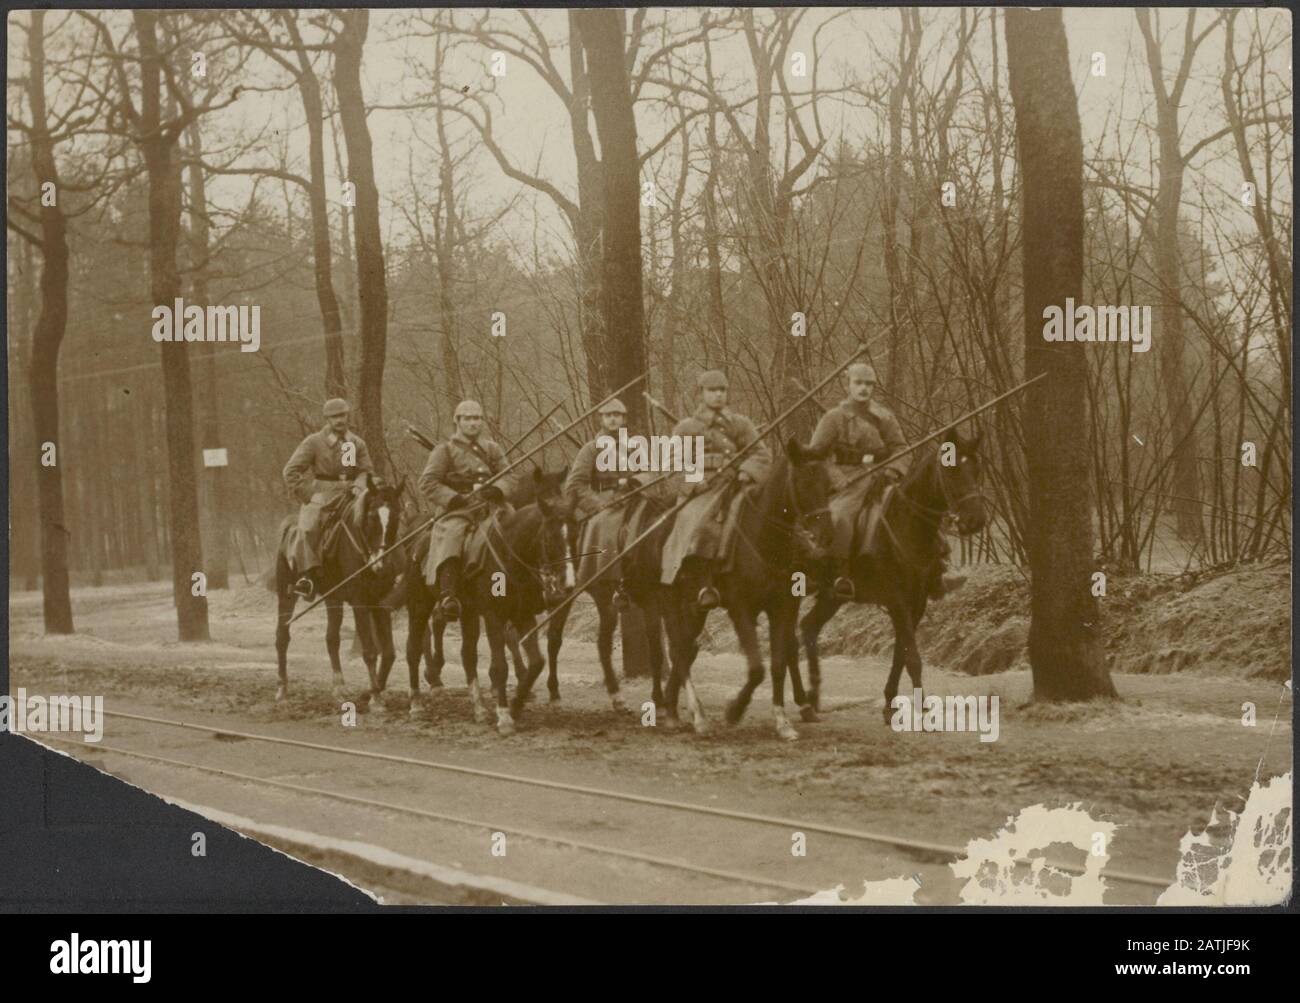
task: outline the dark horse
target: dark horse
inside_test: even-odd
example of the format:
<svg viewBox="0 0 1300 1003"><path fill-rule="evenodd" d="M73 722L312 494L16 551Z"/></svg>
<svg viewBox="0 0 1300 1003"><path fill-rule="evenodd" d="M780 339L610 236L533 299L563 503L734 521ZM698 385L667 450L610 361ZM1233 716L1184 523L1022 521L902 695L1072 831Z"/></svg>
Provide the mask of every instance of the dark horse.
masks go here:
<svg viewBox="0 0 1300 1003"><path fill-rule="evenodd" d="M941 462L942 449L938 446L912 467L886 501L877 530L877 543L872 556L856 555L849 565L857 602L881 605L889 613L895 632L891 670L885 687L884 721L889 724L902 670L905 666L914 687L921 685L922 662L914 635L928 603L928 584L940 558L939 540L943 519L955 516L958 532L964 537L980 531L987 523L986 501L980 491L981 467L978 452L980 434L965 439L952 427L942 438L953 446L951 466ZM800 633L809 664L810 689L805 696L796 661L790 674L795 700L803 707L804 719L813 720L820 705L820 666L817 640L822 629L844 602L827 591L819 592L812 609L800 620Z"/></svg>
<svg viewBox="0 0 1300 1003"><path fill-rule="evenodd" d="M327 616L326 644L333 671L335 692L342 692L344 682L339 652L344 601L352 607L355 627L371 683L367 695L380 691L380 678L385 677L395 658L390 611L381 605L402 566L401 552L389 553L398 537L400 514L399 497L404 485L391 486L375 475L361 473L355 482L360 490L340 501L344 507L328 540L322 540L322 568L317 582L323 595L373 560L372 564L325 601ZM284 550L285 529L295 521L291 515L282 523L276 561L275 582L278 604L276 643L278 674L277 701L285 698L288 692L287 655L290 639L289 623L299 597L291 590L294 580Z"/></svg>
<svg viewBox="0 0 1300 1003"><path fill-rule="evenodd" d="M595 603L598 615L597 651L612 709L619 712L626 709L613 663L613 642L615 630L619 623L619 613L614 599L619 583L619 576L613 554L599 554L594 568L587 576L596 575L585 590ZM623 524L619 537L623 544L632 540L669 507L665 502L642 495L624 501L622 510ZM573 607L572 602L558 612L547 624L548 691L552 702L560 699L558 680L558 657L563 643L563 631ZM634 589L625 589L626 598L638 605L647 616L646 627L647 656L656 682L655 700L662 698L658 685L664 662L662 631L653 620L654 611L646 609L640 598L642 593ZM570 540L582 542L581 525L570 524Z"/></svg>
<svg viewBox="0 0 1300 1003"><path fill-rule="evenodd" d="M447 622L435 603L428 628L424 633L425 680L431 688L442 687L441 672L446 664L443 640ZM535 501L540 494L553 495L565 481L566 469L550 472L543 472L540 478L518 478L507 499L513 507L520 508ZM513 627L507 626L506 643L511 654L517 680L523 678L525 664ZM393 609L405 601L404 575L391 599L386 601ZM427 539L420 544L427 550ZM553 690L553 698L558 699L557 693Z"/></svg>
<svg viewBox="0 0 1300 1003"><path fill-rule="evenodd" d="M748 663L747 680L725 709L728 723L738 723L765 674L757 626L758 614L766 614L770 633L774 716L777 733L786 740L798 737L784 710L784 675L796 652L796 624L801 594L797 572L809 577L814 565L826 559L833 538L827 503L829 478L823 462L826 451L812 452L791 439L774 461L768 474L739 508L734 557L730 567L715 574L715 582ZM661 623L668 633L671 672L666 691L660 697L657 665L654 682L656 707L669 727L676 726L678 693L684 687L695 731L704 734L709 726L689 674L698 650L698 638L708 614L696 605L697 582L684 573L672 587L659 585L663 544L669 532L667 523L629 556L625 579L632 593L655 610L647 625L653 631Z"/></svg>
<svg viewBox="0 0 1300 1003"><path fill-rule="evenodd" d="M486 710L480 701L477 673L477 647L481 618L486 629L491 653L489 674L496 705L498 731L504 735L513 734L514 722L506 691L508 668L505 656L507 625L521 634L531 629L538 614L560 600L573 579L572 557L564 506L555 476L534 472L537 500L511 512L491 517L481 564L463 576L459 598L461 602L462 662L476 722L486 721ZM439 594L425 580L422 567L428 544L426 538L413 557L405 577L409 625L407 656L413 713L419 689L419 665L424 649L424 634ZM537 678L545 664L535 637L530 636L523 647L527 658L525 681ZM527 693L526 682L521 680L514 710L517 714Z"/></svg>

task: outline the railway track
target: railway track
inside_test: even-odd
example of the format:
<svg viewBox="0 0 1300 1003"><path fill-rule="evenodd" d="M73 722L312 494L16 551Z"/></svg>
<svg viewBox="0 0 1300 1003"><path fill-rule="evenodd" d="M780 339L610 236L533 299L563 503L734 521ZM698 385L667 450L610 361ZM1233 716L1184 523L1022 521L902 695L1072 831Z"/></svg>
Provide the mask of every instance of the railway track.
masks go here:
<svg viewBox="0 0 1300 1003"><path fill-rule="evenodd" d="M512 786L563 798L566 806L586 801L615 807L639 817L635 825L647 833L660 832L665 814L693 818L717 833L719 825L729 833L747 829L779 829L787 833L818 834L850 853L865 846L932 865L944 865L965 855L964 848L829 824L584 785L366 749L358 749L121 711L104 711L104 715L152 728L204 733L226 741L246 741L385 764L441 776L472 779L479 784ZM808 896L828 887L670 856L576 838L571 834L448 811L438 811L419 805L375 798L324 787L301 784L213 764L172 758L136 748L98 743L96 751L135 759L173 770L186 770L295 795L328 800L428 821L487 831L611 860L628 862L725 884L734 893L739 887ZM1108 882L1164 891L1170 881L1108 869L1102 873ZM1052 866L1070 874L1083 874L1083 868L1063 861L1053 861Z"/></svg>

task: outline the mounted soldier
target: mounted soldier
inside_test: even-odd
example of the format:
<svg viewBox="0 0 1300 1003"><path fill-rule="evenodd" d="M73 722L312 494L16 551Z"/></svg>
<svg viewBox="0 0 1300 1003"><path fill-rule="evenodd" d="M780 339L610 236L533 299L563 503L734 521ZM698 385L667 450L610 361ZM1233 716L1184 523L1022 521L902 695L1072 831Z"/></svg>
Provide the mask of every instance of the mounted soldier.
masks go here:
<svg viewBox="0 0 1300 1003"><path fill-rule="evenodd" d="M510 488L511 475L485 486L487 480L509 466L503 447L484 435L483 411L478 401L466 400L458 404L453 415L456 432L432 451L418 481L420 495L432 505L436 519L432 527L428 557L424 569L426 582L437 586L442 595L439 607L446 620L457 620L460 615L460 604L456 597L460 587L466 544L483 518L496 508L506 507L505 497Z"/></svg>
<svg viewBox="0 0 1300 1003"><path fill-rule="evenodd" d="M832 448L828 464L833 495L829 504L834 526L834 568L833 595L842 601L856 598L848 566L854 554L871 553L886 489L901 480L906 471L906 460L889 462L889 458L908 448L893 411L875 399L876 374L872 366L857 362L846 371L848 397L823 415L811 439L811 449ZM941 561L929 587L931 597L943 596L945 562ZM865 468L885 463L873 476L856 476ZM941 542L946 557L946 541Z"/></svg>
<svg viewBox="0 0 1300 1003"><path fill-rule="evenodd" d="M293 587L293 592L310 602L317 591L321 562L320 546L323 532L345 506L342 500L353 491L353 480L358 474L375 472L365 441L348 429L350 405L341 398L327 400L323 408L325 427L306 436L295 450L283 471L282 477L289 491L301 504L296 526L290 528L286 542L286 555L292 570L300 576Z"/></svg>
<svg viewBox="0 0 1300 1003"><path fill-rule="evenodd" d="M672 436L700 436L703 442L702 479L693 483L682 476L677 481L678 500L689 498L677 515L663 549L662 584L672 585L681 572L700 582L696 603L706 610L718 605L720 597L712 582L713 562L728 555L736 511L746 489L758 482L770 468L771 454L765 441L750 450L734 478L712 476L714 472L759 437L751 420L727 408L728 380L720 370L702 372L696 383L702 400L696 411L673 427Z"/></svg>

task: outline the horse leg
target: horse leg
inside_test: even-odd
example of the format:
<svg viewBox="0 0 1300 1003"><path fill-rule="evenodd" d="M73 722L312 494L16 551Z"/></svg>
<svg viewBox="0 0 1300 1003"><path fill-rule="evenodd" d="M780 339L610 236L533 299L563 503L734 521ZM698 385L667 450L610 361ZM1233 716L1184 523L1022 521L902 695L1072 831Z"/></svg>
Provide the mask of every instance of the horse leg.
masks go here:
<svg viewBox="0 0 1300 1003"><path fill-rule="evenodd" d="M897 603L889 605L888 610L895 632L891 666L884 693L885 699L883 714L885 724L889 727L894 713L893 702L897 694L902 671L909 658L909 647L914 645L913 634L909 614ZM919 680L919 659L915 676Z"/></svg>
<svg viewBox="0 0 1300 1003"><path fill-rule="evenodd" d="M376 673L377 647L373 633L372 621L369 610L358 606L352 607L355 634L362 647L362 656L365 663L370 684L369 694L371 698L379 697L382 689Z"/></svg>
<svg viewBox="0 0 1300 1003"><path fill-rule="evenodd" d="M517 683L516 694L511 706L514 714L521 714L525 703L528 699L531 686L541 673L547 662L542 653L536 632L529 633L533 624L533 617L522 617L520 621L509 625L514 632L514 636L527 635L523 648L527 658L525 670L521 678L517 673ZM517 668L522 660L515 663Z"/></svg>
<svg viewBox="0 0 1300 1003"><path fill-rule="evenodd" d="M489 674L491 687L496 704L498 733L503 736L511 735L516 731L507 700L507 687L509 668L506 659L505 622L494 613L487 613L484 617L490 652Z"/></svg>
<svg viewBox="0 0 1300 1003"><path fill-rule="evenodd" d="M275 700L280 701L286 699L288 692L287 667L287 652L290 640L289 622L298 598L290 589L288 567L281 556L277 561L276 579L277 583L277 615L276 638L277 670L278 683Z"/></svg>
<svg viewBox="0 0 1300 1003"><path fill-rule="evenodd" d="M472 612L466 617L463 610L460 620L462 636L462 661L475 722L481 724L486 722L486 709L481 700L477 672L477 650L480 626L477 612Z"/></svg>
<svg viewBox="0 0 1300 1003"><path fill-rule="evenodd" d="M681 677L681 684L687 700L687 706L692 716L693 727L697 735L706 735L711 729L692 679L690 673L699 650L698 639L707 618L707 611L698 611L691 601L686 621L687 629L684 636L686 642Z"/></svg>
<svg viewBox="0 0 1300 1003"><path fill-rule="evenodd" d="M547 624L547 646L546 665L548 669L548 690L551 702L560 701L558 678L558 658L562 645L564 628L572 608L571 603L557 612ZM536 677L531 675L527 683L530 689Z"/></svg>
<svg viewBox="0 0 1300 1003"><path fill-rule="evenodd" d="M504 624L503 633L504 642L510 654L514 670L517 689L527 678L532 665L530 660L526 660L520 649L519 643L520 631L513 622L507 620ZM525 632L533 626L532 622L528 622L524 630Z"/></svg>
<svg viewBox="0 0 1300 1003"><path fill-rule="evenodd" d="M408 620L408 634L406 646L406 657L408 668L408 678L412 696L410 713L414 716L416 705L416 698L419 691L419 666L423 652L428 643L430 609L432 605L432 593L420 582L412 586L407 602Z"/></svg>
<svg viewBox="0 0 1300 1003"><path fill-rule="evenodd" d="M617 712L625 710L626 706L621 696L618 678L614 670L612 661L614 632L618 622L618 614L613 605L611 588L606 587L590 590L596 603L599 615L599 622L597 642L598 654L607 691L609 695L612 708Z"/></svg>
<svg viewBox="0 0 1300 1003"><path fill-rule="evenodd" d="M344 676L340 656L340 636L343 617L343 607L341 602L327 600L326 605L327 624L326 629L326 646L332 669L335 696L344 695Z"/></svg>
<svg viewBox="0 0 1300 1003"><path fill-rule="evenodd" d="M748 670L746 680L739 691L726 705L725 718L728 724L736 725L743 716L751 700L753 691L762 681L765 675L757 633L757 618L755 612L745 609L728 609L738 641L747 661Z"/></svg>
<svg viewBox="0 0 1300 1003"><path fill-rule="evenodd" d="M378 679L380 691L385 689L396 655L393 639L391 610L376 605L371 612L373 631L379 658ZM411 707L415 708L418 695L418 684L411 688Z"/></svg>
<svg viewBox="0 0 1300 1003"><path fill-rule="evenodd" d="M821 631L834 615L843 603L823 593L819 593L810 612L800 620L799 627L805 653L808 659L809 679L808 701L803 712L804 720L812 720L821 708L820 694L821 690L821 675L818 640ZM809 708L813 716L809 716Z"/></svg>
<svg viewBox="0 0 1300 1003"><path fill-rule="evenodd" d="M663 627L661 611L656 603L650 602L642 606L646 622L648 656L652 674L652 699L657 710L664 704L664 696L662 686L662 677L665 660L665 653L663 643Z"/></svg>
<svg viewBox="0 0 1300 1003"><path fill-rule="evenodd" d="M430 588L428 608L424 618L426 629L424 647L424 654L426 661L425 679L432 688L442 687L441 672L446 663L443 644L446 621L438 610L436 603L436 595Z"/></svg>
<svg viewBox="0 0 1300 1003"><path fill-rule="evenodd" d="M768 616L771 652L772 701L775 727L779 737L788 741L798 739L798 733L788 720L784 705L784 685L787 668L792 658L797 660L797 645L795 638L798 604L797 599L794 603L778 599L768 611ZM796 688L796 701L801 697L802 685ZM797 674L796 668L792 676L792 681Z"/></svg>

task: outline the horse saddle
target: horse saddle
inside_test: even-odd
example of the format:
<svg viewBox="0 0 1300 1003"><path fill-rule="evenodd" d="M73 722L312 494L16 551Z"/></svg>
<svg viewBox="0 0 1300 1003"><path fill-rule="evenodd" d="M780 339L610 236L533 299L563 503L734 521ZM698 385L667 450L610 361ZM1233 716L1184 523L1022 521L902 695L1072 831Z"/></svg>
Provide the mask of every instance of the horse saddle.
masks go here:
<svg viewBox="0 0 1300 1003"><path fill-rule="evenodd" d="M350 492L341 492L321 505L320 524L320 545L319 550L322 555L330 555L334 553L342 536L344 522L343 517L354 500Z"/></svg>

